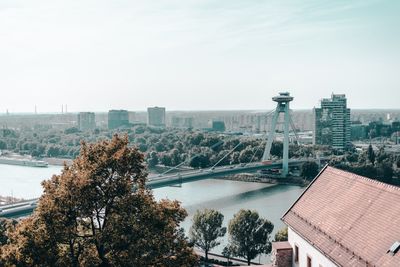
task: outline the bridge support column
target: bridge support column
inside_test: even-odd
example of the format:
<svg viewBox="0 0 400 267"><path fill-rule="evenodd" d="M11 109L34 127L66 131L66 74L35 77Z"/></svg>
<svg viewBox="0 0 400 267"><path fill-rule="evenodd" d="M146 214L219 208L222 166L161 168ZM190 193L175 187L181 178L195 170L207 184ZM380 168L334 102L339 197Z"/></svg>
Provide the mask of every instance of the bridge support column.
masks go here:
<svg viewBox="0 0 400 267"><path fill-rule="evenodd" d="M288 166L289 152L289 106L288 102L285 106L284 119L284 136L283 149L283 153L282 176L287 176L289 170Z"/></svg>
<svg viewBox="0 0 400 267"><path fill-rule="evenodd" d="M289 153L289 125L290 121L289 106L289 102L293 100L293 99L288 92L280 93L280 95L272 98L272 100L278 103L272 121L267 142L262 159L263 161L270 160L270 152L273 140L274 140L276 128L277 121L279 117L280 113L284 113L284 130L283 151L282 172L282 176L285 177L288 175L289 167L288 169Z"/></svg>

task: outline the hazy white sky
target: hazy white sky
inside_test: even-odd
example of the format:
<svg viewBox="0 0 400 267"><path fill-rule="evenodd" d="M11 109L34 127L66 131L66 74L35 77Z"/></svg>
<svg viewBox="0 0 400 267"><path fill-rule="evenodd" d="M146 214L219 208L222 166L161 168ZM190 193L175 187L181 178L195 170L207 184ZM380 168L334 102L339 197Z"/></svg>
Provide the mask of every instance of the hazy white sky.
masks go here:
<svg viewBox="0 0 400 267"><path fill-rule="evenodd" d="M350 108L400 108L400 1L382 1L360 0L327 1L197 0L145 0L141 1L123 0L0 0L0 112L33 112L36 104L39 112L60 111L62 104L68 104L68 111L105 111L112 108L143 110L149 106L165 106L168 110L269 109L274 107L271 97L281 91L290 91L295 98L291 108L311 108L318 105L321 98L330 96L331 92L347 94Z"/></svg>

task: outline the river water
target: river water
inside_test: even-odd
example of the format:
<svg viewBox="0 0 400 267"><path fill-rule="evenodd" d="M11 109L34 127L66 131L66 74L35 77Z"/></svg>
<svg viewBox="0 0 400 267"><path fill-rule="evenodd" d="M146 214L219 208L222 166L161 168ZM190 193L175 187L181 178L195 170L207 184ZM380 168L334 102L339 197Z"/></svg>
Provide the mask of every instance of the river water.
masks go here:
<svg viewBox="0 0 400 267"><path fill-rule="evenodd" d="M263 217L271 221L275 225L273 233L285 226L280 219L283 214L300 195L304 189L298 186L284 185L272 185L260 183L244 182L233 181L217 179L208 179L184 184L178 187L166 187L153 190L156 199L168 198L172 200L176 199L182 202L189 215L182 225L187 233L190 228L192 217L196 210L206 208L219 210L224 216L224 225L226 226L235 213L242 209L247 209L256 210ZM0 195L5 196L10 195L27 199L39 197L42 192L41 181L49 178L54 174L58 174L61 170L61 166L50 166L47 168L39 168L20 166L6 165L0 164ZM226 235L221 245L212 251L219 253L227 241ZM263 256L261 262L268 261Z"/></svg>

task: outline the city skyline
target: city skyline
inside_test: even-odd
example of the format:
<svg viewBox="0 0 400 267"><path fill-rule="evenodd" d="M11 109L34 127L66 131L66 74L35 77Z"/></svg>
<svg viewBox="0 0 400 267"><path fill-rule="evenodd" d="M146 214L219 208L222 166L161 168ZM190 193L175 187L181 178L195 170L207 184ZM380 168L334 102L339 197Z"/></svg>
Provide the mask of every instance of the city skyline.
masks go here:
<svg viewBox="0 0 400 267"><path fill-rule="evenodd" d="M68 111L106 111L112 109L143 110L151 106L164 106L169 110L270 110L274 108L270 101L271 97L282 91L289 91L294 97L292 109L310 109L319 105L320 100L332 94L346 94L351 109L398 109L400 77L396 74L400 66L400 35L398 35L400 2L394 1L304 1L297 3L286 1L263 2L255 1L138 1L121 1L114 3L91 1L34 1L21 0L0 2L0 26L0 34L8 41L0 43L0 65L2 98L0 112L33 112L36 105L38 113L59 112L62 104L68 104Z"/></svg>

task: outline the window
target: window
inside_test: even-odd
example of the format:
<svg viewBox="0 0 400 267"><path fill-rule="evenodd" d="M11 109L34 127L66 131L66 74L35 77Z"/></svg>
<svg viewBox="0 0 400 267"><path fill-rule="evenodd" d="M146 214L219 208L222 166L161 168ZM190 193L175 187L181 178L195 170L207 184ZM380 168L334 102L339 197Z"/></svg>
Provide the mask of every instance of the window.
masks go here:
<svg viewBox="0 0 400 267"><path fill-rule="evenodd" d="M307 256L307 267L312 267L312 260L310 256L308 254Z"/></svg>
<svg viewBox="0 0 400 267"><path fill-rule="evenodd" d="M294 261L297 262L299 261L299 249L297 245L295 245L294 250Z"/></svg>

